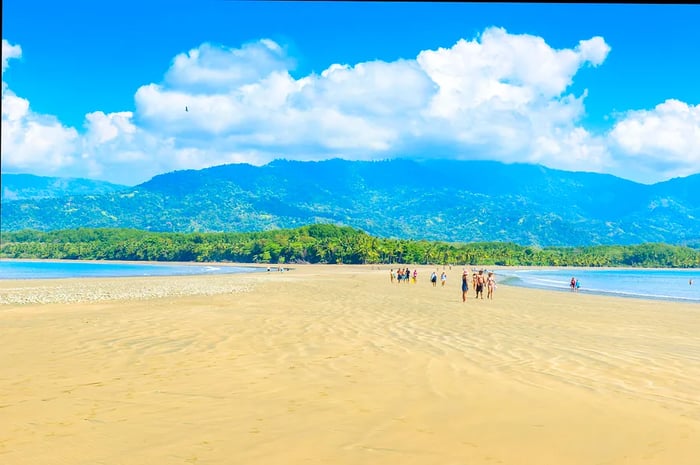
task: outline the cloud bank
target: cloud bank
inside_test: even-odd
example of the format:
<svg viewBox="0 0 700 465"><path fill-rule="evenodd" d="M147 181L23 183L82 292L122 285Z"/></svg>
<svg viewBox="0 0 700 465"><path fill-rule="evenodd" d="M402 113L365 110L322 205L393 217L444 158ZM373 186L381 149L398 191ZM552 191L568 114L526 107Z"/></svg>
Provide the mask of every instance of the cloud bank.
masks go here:
<svg viewBox="0 0 700 465"><path fill-rule="evenodd" d="M283 46L267 38L231 49L206 43L174 57L161 82L145 84L135 91L133 110L107 114L98 110L88 114L81 130L62 125L55 116L34 114L27 100L15 95L3 81L10 60L21 57L21 47L3 40L2 133L2 170L7 171L103 179L133 185L162 172L240 162L260 165L276 159L318 160L336 157L363 160L411 156L423 158L484 159L542 164L552 168L606 172L646 183L699 172L700 164L700 107L675 100L662 101L653 109L634 109L615 116L615 124L605 133L593 134L582 126L587 91L577 96L568 91L578 70L603 65L611 49L602 37L587 38L569 49L555 50L540 37L510 34L502 28L489 28L471 40L462 39L450 47L421 51L415 58L332 65L320 73L294 78L291 73L296 65Z"/></svg>

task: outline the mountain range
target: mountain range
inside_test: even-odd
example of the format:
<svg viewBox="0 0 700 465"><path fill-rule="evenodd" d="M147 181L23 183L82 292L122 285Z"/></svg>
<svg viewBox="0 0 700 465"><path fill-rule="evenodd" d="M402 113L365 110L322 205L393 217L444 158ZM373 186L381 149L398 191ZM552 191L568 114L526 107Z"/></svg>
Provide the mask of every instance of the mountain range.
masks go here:
<svg viewBox="0 0 700 465"><path fill-rule="evenodd" d="M28 174L3 174L0 177L2 188L0 192L0 200L3 202L15 200L34 200L38 199L80 195L99 195L124 190L128 186L81 178L46 177Z"/></svg>
<svg viewBox="0 0 700 465"><path fill-rule="evenodd" d="M531 164L507 164L491 161L418 160L398 159L368 162L337 159L315 162L277 160L266 165L230 164L198 170L185 170L161 174L138 186L121 186L97 181L2 174L2 231L30 228L44 231L80 227L132 228L156 231L253 231L296 227L316 222L352 226L379 237L436 240L453 242L504 241L525 245L564 246L658 242L682 245L700 243L700 174L647 185L604 174L562 171Z"/></svg>

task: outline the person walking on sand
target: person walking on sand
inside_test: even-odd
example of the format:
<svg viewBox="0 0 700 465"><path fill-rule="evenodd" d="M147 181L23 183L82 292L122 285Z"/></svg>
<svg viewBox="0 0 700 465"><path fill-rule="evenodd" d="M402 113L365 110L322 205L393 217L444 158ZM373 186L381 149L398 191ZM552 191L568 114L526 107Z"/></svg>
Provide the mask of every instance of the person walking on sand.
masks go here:
<svg viewBox="0 0 700 465"><path fill-rule="evenodd" d="M477 277L476 286L476 298L480 298L479 297L483 300L483 290L485 282L485 278L483 274L483 270L479 270Z"/></svg>
<svg viewBox="0 0 700 465"><path fill-rule="evenodd" d="M433 287L436 287L437 283L437 275L435 271L433 271L431 275L430 280L432 284Z"/></svg>
<svg viewBox="0 0 700 465"><path fill-rule="evenodd" d="M489 271L491 272L488 272L487 283L487 298L489 299L493 299L493 295L496 285L495 277L493 272Z"/></svg>
<svg viewBox="0 0 700 465"><path fill-rule="evenodd" d="M447 276L445 272L443 271L441 275L441 286L444 287L447 279Z"/></svg>
<svg viewBox="0 0 700 465"><path fill-rule="evenodd" d="M466 302L467 298L467 294L469 289L468 282L469 277L467 271L465 270L462 275L462 286L461 284L462 292L462 298L463 302Z"/></svg>

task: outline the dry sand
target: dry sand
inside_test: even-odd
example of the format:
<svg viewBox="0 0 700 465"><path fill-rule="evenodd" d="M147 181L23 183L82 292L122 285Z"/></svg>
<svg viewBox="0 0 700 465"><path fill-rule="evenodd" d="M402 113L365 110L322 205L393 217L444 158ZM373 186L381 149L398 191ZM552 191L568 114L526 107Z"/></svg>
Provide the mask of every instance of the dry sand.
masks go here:
<svg viewBox="0 0 700 465"><path fill-rule="evenodd" d="M293 272L222 276L69 280L34 282L0 281L0 335L0 464L136 465L201 464L552 464L635 464L696 465L700 463L700 306L523 289L499 285L494 300L461 300L458 268L451 269L445 289L428 284L429 268L420 267L418 284L390 284L388 267L350 266L295 266ZM32 296L45 303L19 303Z"/></svg>

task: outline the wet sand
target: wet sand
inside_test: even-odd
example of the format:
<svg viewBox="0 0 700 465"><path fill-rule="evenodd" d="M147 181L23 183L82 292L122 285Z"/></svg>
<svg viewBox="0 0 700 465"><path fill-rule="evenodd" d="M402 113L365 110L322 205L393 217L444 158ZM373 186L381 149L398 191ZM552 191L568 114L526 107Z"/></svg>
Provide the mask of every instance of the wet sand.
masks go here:
<svg viewBox="0 0 700 465"><path fill-rule="evenodd" d="M633 464L698 465L700 453L700 305L524 289L498 285L494 300L461 300L458 268L449 269L447 285L434 287L427 281L431 268L420 267L418 283L389 283L389 267L295 265L293 271L238 275L38 281L0 281L0 463L13 464L497 464Z"/></svg>

